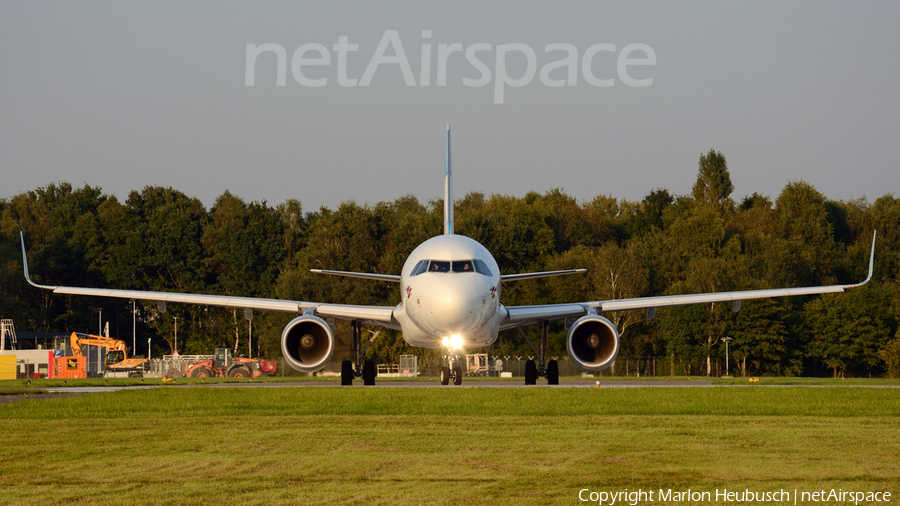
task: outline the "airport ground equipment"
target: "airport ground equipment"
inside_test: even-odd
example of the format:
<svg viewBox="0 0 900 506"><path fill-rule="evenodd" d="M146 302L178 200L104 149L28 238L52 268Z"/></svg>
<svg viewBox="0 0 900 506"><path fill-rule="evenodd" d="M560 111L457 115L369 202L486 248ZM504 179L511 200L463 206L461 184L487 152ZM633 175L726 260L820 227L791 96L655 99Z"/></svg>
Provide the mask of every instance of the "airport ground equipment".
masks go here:
<svg viewBox="0 0 900 506"><path fill-rule="evenodd" d="M8 342L11 350L15 350L16 348L17 340L14 328L13 321L10 319L2 319L0 322L0 352L5 351Z"/></svg>
<svg viewBox="0 0 900 506"><path fill-rule="evenodd" d="M104 377L142 377L149 369L149 360L141 358L128 358L126 345L123 341L107 337L87 334L81 334L73 332L70 337L70 350L74 358L83 356L83 346L95 346L107 349L104 361Z"/></svg>
<svg viewBox="0 0 900 506"><path fill-rule="evenodd" d="M277 363L273 361L265 361L233 356L231 349L227 348L217 348L212 356L195 361L186 367L185 376L197 378L216 377L249 378L274 375Z"/></svg>
<svg viewBox="0 0 900 506"><path fill-rule="evenodd" d="M488 376L489 372L488 358L488 354L484 353L480 353L476 354L470 354L466 355L466 374L470 376Z"/></svg>

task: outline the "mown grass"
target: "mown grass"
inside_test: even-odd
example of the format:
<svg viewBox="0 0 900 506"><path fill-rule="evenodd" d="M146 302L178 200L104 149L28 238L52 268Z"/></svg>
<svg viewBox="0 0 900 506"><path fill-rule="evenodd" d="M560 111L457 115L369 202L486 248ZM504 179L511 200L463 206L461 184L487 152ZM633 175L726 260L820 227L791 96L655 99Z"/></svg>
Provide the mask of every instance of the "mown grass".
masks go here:
<svg viewBox="0 0 900 506"><path fill-rule="evenodd" d="M5 431L0 478L0 504L187 504L580 504L578 490L695 489L814 490L835 488L900 492L900 390L875 388L763 388L751 387L590 389L520 388L207 388L168 386L162 388L99 393L46 401L22 401L0 406L0 420Z"/></svg>
<svg viewBox="0 0 900 506"><path fill-rule="evenodd" d="M250 379L226 378L179 378L162 380L162 378L114 378L7 380L0 380L0 389L15 389L20 387L53 388L97 386L176 385L192 384L289 383L339 383L339 377L333 376L275 376ZM602 384L627 384L639 382L681 382L686 381L708 383L715 385L750 385L750 378L710 378L703 376L626 376L571 376L560 378L561 384L600 382ZM853 378L849 379L777 377L752 378L760 385L803 386L819 385L824 386L900 386L900 379L889 379ZM464 384L471 384L500 382L516 384L523 384L523 377L504 378L494 377L465 377ZM437 377L422 376L416 377L381 378L376 379L377 384L417 382L432 383L437 381Z"/></svg>
<svg viewBox="0 0 900 506"><path fill-rule="evenodd" d="M171 386L153 389L131 390L81 396L56 403L19 403L0 407L0 419L80 419L154 417L200 418L249 415L260 417L322 415L396 415L457 417L464 416L513 416L536 417L603 415L675 416L682 415L755 416L900 417L900 390L875 388L762 388L756 387L595 389L591 388L487 388L471 389L435 388L203 388Z"/></svg>

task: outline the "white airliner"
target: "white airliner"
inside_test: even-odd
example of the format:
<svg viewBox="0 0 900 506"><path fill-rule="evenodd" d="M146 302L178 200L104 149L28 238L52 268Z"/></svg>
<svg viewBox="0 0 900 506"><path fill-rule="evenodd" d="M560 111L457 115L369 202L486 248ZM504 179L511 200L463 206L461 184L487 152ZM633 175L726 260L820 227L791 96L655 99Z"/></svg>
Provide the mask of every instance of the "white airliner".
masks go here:
<svg viewBox="0 0 900 506"><path fill-rule="evenodd" d="M23 233L22 244L25 278L31 285L60 294L83 295L157 301L162 313L167 302L243 308L248 320L255 309L299 314L283 330L281 340L282 354L290 367L303 372L316 372L325 367L335 351L334 320L343 320L351 323L351 359L342 363L342 385L350 385L355 377L362 377L365 385L374 385L377 372L373 361L363 361L365 349L360 347L361 325L400 330L406 342L413 346L447 349L448 362L441 372L441 384L462 384L462 371L457 358L462 348L492 345L501 330L533 325L539 326L541 339L535 350L538 361L526 361L525 383L534 385L538 376L545 377L549 384L559 384L559 370L556 360L547 361L549 321L565 319L567 328L566 347L573 364L587 372L599 372L609 367L615 360L619 349L619 336L616 326L599 314L604 312L645 309L651 320L659 307L731 301L733 310L738 312L742 300L839 292L865 284L871 279L874 261L874 233L867 278L859 284L728 292L525 306L504 306L500 301L503 283L517 280L580 273L586 269L502 275L492 254L477 241L454 233L450 145L450 129L448 124L444 200L444 234L425 241L410 254L399 275L312 270L317 273L393 282L400 284L401 302L396 306L365 306L227 296L41 285L34 283L29 276Z"/></svg>

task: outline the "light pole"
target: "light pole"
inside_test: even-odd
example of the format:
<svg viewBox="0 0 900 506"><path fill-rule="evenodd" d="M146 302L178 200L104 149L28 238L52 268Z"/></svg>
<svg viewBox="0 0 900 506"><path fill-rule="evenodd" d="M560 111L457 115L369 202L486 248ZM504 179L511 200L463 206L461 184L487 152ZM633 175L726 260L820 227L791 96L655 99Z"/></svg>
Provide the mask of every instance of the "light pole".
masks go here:
<svg viewBox="0 0 900 506"><path fill-rule="evenodd" d="M722 338L726 345L726 376L730 376L729 369L729 342L733 340L734 339L730 337L729 337Z"/></svg>
<svg viewBox="0 0 900 506"><path fill-rule="evenodd" d="M174 331L174 354L178 356L177 343L177 323L178 317L173 317L175 322Z"/></svg>
<svg viewBox="0 0 900 506"><path fill-rule="evenodd" d="M133 306L133 346L131 351L132 355L136 354L136 302L133 298L131 301Z"/></svg>
<svg viewBox="0 0 900 506"><path fill-rule="evenodd" d="M102 308L91 307L92 310L97 310L99 314L98 332L97 336L102 336ZM93 347L87 349L87 365L88 369L91 369L92 358L94 354L92 351ZM102 371L100 363L103 360L98 359L98 371ZM97 348L98 353L101 348Z"/></svg>

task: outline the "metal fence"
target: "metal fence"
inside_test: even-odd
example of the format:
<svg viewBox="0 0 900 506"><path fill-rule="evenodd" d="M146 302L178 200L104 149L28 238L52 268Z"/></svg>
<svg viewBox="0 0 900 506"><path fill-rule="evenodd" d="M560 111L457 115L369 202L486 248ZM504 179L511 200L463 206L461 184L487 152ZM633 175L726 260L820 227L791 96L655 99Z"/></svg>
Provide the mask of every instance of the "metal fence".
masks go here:
<svg viewBox="0 0 900 506"><path fill-rule="evenodd" d="M645 356L639 357L619 356L611 367L595 375L605 377L706 376L706 360L684 360L670 356ZM526 360L537 360L533 355L506 356L485 354L472 354L459 357L467 376L510 377L523 377ZM444 361L439 357L408 355L400 355L397 363L378 365L378 375L384 377L439 376ZM196 361L212 359L210 355L167 355L160 359L151 359L147 377L184 376L186 367ZM586 374L572 363L568 356L552 356L547 359L557 360L561 376L577 376ZM725 375L725 360L712 358L710 362L711 376L716 377ZM294 376L303 374L292 370L283 359L279 357L276 376ZM319 375L340 375L340 362L334 362ZM740 377L741 371L732 364L730 374Z"/></svg>
<svg viewBox="0 0 900 506"><path fill-rule="evenodd" d="M184 377L186 374L186 368L197 361L204 360L211 360L213 355L167 355L160 359L150 359L150 370L143 376L148 377L162 377L166 376L173 377Z"/></svg>
<svg viewBox="0 0 900 506"><path fill-rule="evenodd" d="M619 356L611 367L595 375L611 377L699 376L707 376L707 360L685 360L670 356L643 356L637 357ZM505 356L485 354L474 354L460 357L461 363L466 364L465 374L471 376L482 376L499 377L503 376L524 377L526 360L538 360L534 355L517 355ZM557 360L561 376L576 376L586 374L571 362L568 356L550 356L547 360ZM726 374L725 359L711 358L709 364L710 376L719 377ZM420 366L421 375L432 375L439 374L441 363ZM740 375L741 371L732 367L728 372L732 375Z"/></svg>
<svg viewBox="0 0 900 506"><path fill-rule="evenodd" d="M378 364L377 369L378 375L384 377L414 377L418 376L418 357L414 355L401 355L399 358L398 363L392 364Z"/></svg>

